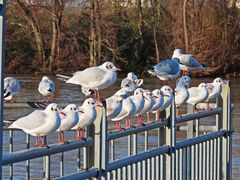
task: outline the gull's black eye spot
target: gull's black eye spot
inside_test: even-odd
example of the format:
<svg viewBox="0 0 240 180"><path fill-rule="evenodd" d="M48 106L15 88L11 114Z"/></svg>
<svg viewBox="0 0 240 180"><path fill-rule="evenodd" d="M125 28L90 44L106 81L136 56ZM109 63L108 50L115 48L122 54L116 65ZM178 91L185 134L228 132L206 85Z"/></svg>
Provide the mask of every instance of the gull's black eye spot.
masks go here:
<svg viewBox="0 0 240 180"><path fill-rule="evenodd" d="M90 104L90 102L87 103Z"/></svg>
<svg viewBox="0 0 240 180"><path fill-rule="evenodd" d="M53 107L52 106L51 110L54 111Z"/></svg>
<svg viewBox="0 0 240 180"><path fill-rule="evenodd" d="M94 102L92 102L92 105L94 105Z"/></svg>
<svg viewBox="0 0 240 180"><path fill-rule="evenodd" d="M76 108L73 109L76 110Z"/></svg>
<svg viewBox="0 0 240 180"><path fill-rule="evenodd" d="M72 108L69 109L72 110Z"/></svg>

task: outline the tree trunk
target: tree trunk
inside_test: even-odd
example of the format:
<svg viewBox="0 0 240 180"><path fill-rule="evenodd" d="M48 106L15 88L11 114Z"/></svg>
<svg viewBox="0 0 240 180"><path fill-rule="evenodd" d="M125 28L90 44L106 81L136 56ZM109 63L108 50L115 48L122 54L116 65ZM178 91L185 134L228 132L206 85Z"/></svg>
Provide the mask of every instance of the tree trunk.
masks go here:
<svg viewBox="0 0 240 180"><path fill-rule="evenodd" d="M185 52L188 53L189 49L188 39L187 24L187 15L186 8L188 0L184 0L183 5L183 10L182 8L183 16L183 24L184 34L185 48Z"/></svg>
<svg viewBox="0 0 240 180"><path fill-rule="evenodd" d="M42 67L43 72L45 72L47 69L47 64L45 54L44 48L44 44L41 32L38 24L31 12L25 5L23 1L21 0L16 0L17 4L24 14L25 18L31 27L33 31L35 38L36 43L37 55L40 60L41 61L43 66Z"/></svg>

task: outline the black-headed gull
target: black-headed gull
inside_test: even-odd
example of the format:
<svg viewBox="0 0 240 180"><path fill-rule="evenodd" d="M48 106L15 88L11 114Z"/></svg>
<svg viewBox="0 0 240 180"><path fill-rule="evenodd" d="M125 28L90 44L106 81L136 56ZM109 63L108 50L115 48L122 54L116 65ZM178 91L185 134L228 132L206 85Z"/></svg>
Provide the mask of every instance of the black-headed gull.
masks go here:
<svg viewBox="0 0 240 180"><path fill-rule="evenodd" d="M223 81L222 79L218 77L217 79L216 77L212 83L207 83L207 89L209 94L207 100L207 107L209 110L209 100L211 99L215 99L220 95L222 91L222 87Z"/></svg>
<svg viewBox="0 0 240 180"><path fill-rule="evenodd" d="M143 94L144 100L144 107L142 109L137 115L138 119L137 117L137 124L140 125L144 125L144 123L142 123L142 115L146 113L147 113L147 121L149 122L150 120L149 115L150 111L154 105L155 102L152 96L152 93L148 90L144 90Z"/></svg>
<svg viewBox="0 0 240 180"><path fill-rule="evenodd" d="M128 96L128 92L124 89L121 89L119 90L112 96L106 99L107 116L107 119L110 120L113 118L115 118L121 111L122 107L122 103L123 99L124 99Z"/></svg>
<svg viewBox="0 0 240 180"><path fill-rule="evenodd" d="M121 111L116 117L111 120L116 123L116 129L118 130L122 130L121 126L121 122L119 121L129 118L131 118L134 114L136 110L136 107L131 98L127 98L122 101L122 107Z"/></svg>
<svg viewBox="0 0 240 180"><path fill-rule="evenodd" d="M138 79L138 78L133 72L129 72L126 78L124 78L121 82L121 87L122 89L126 89L129 92L133 92L136 88L140 87L143 83L143 79Z"/></svg>
<svg viewBox="0 0 240 180"><path fill-rule="evenodd" d="M173 91L170 86L163 86L161 89L161 90L163 94L163 105L160 107L159 112L160 112L164 110L170 106L171 105L174 98L173 95ZM163 117L160 117L161 120Z"/></svg>
<svg viewBox="0 0 240 180"><path fill-rule="evenodd" d="M192 87L188 89L189 95L189 97L187 101L188 104L192 104L194 107L194 112L196 109L196 105L199 103L203 102L207 100L209 94L207 89L207 85L206 83L202 83L197 86L199 87Z"/></svg>
<svg viewBox="0 0 240 180"><path fill-rule="evenodd" d="M16 78L12 77L6 77L4 80L4 101L9 102L11 101L12 102L16 101L14 100L14 96L18 94L20 90L20 84L18 80Z"/></svg>
<svg viewBox="0 0 240 180"><path fill-rule="evenodd" d="M78 71L74 73L74 74L71 78L66 81L66 83L69 83L83 86L85 90L87 89L96 90L98 98L100 98L98 91L98 90L105 89L109 87L114 84L117 78L117 76L116 71L120 71L120 69L116 68L116 66L111 62L106 62L99 66L86 68L86 69L82 71Z"/></svg>
<svg viewBox="0 0 240 180"><path fill-rule="evenodd" d="M172 58L179 58L180 60L180 69L185 73L183 74L188 74L189 71L194 70L200 69L203 70L206 68L196 59L194 57L192 54L184 54L182 50L180 49L175 49L173 54Z"/></svg>
<svg viewBox="0 0 240 180"><path fill-rule="evenodd" d="M78 111L79 118L78 123L71 129L76 130L76 139L85 139L85 137L83 135L83 129L92 124L96 118L97 116L96 106L98 106L102 107L102 106L98 104L96 100L92 98L87 98L83 103L81 107L79 107L79 113Z"/></svg>
<svg viewBox="0 0 240 180"><path fill-rule="evenodd" d="M157 64L158 65L153 66L153 69L148 70L148 73L153 74L151 75L157 76L160 80L164 81L168 81L177 78L180 74L180 69L179 62L180 62L178 58L174 58L170 59L164 60Z"/></svg>
<svg viewBox="0 0 240 180"><path fill-rule="evenodd" d="M48 77L47 76L43 76L41 82L39 83L38 90L41 94L42 96L42 100L44 103L45 99L43 98L48 97L48 102L52 101L51 100L51 94L52 96L55 92L55 85L53 81Z"/></svg>
<svg viewBox="0 0 240 180"><path fill-rule="evenodd" d="M187 89L187 88L189 85L191 81L191 78L188 76L182 76L177 82L177 84L175 90L175 100L176 106L177 108L182 105L187 101L189 97L189 93Z"/></svg>
<svg viewBox="0 0 240 180"><path fill-rule="evenodd" d="M52 103L47 106L45 110L36 110L32 112L32 113L17 120L10 125L9 128L14 128L23 130L26 133L36 137L36 146L38 146L38 137L41 136L42 138L42 142L41 146L47 146L46 141L45 143L44 137L56 131L59 127L61 123L61 119L59 115L59 113L63 114L65 113L61 112L57 104L56 103Z"/></svg>
<svg viewBox="0 0 240 180"><path fill-rule="evenodd" d="M78 106L75 104L69 104L69 105L65 107L62 111L65 114L60 114L61 122L60 127L56 130L58 133L58 142L62 142L65 143L64 135L64 131L70 130L73 127L77 124L79 119L78 112Z"/></svg>
<svg viewBox="0 0 240 180"><path fill-rule="evenodd" d="M160 89L156 89L152 91L152 96L154 100L155 103L154 104L151 110L151 112L156 113L162 106L164 102L163 93Z"/></svg>

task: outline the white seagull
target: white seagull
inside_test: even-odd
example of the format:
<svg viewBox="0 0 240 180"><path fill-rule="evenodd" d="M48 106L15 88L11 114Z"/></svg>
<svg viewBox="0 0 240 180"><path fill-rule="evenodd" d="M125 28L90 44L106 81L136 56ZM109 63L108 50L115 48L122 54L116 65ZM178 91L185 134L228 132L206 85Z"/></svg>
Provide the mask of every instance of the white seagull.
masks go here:
<svg viewBox="0 0 240 180"><path fill-rule="evenodd" d="M163 94L163 100L164 98L163 103L164 104L160 107L159 112L163 111L164 110L170 106L171 105L174 98L173 97L173 89L172 91L171 87L167 86L163 86L161 89L161 90ZM160 117L161 120L163 117Z"/></svg>
<svg viewBox="0 0 240 180"><path fill-rule="evenodd" d="M189 71L194 70L200 69L203 70L206 68L196 59L195 58L192 54L184 54L182 50L180 49L175 49L173 54L172 58L179 58L180 62L180 67L183 72L187 72L185 73L186 75Z"/></svg>
<svg viewBox="0 0 240 180"><path fill-rule="evenodd" d="M147 121L149 122L150 120L149 113L152 108L153 107L155 102L152 96L152 93L150 91L146 90L145 89L143 93L144 101L144 107L142 109L137 115L138 119L137 117L137 124L140 125L144 125L144 123L142 123L142 115L146 113L147 113Z"/></svg>
<svg viewBox="0 0 240 180"><path fill-rule="evenodd" d="M189 97L189 93L187 88L189 85L191 81L191 78L188 76L182 76L177 82L177 84L175 90L175 100L176 106L177 108L182 105L187 101Z"/></svg>
<svg viewBox="0 0 240 180"><path fill-rule="evenodd" d="M152 96L155 102L151 110L151 112L156 113L157 113L157 112L162 106L164 102L163 93L160 89L156 89L152 91Z"/></svg>
<svg viewBox="0 0 240 180"><path fill-rule="evenodd" d="M96 90L99 99L100 97L98 91L98 90L105 89L109 87L114 84L117 78L117 76L116 71L120 71L120 69L116 68L116 66L111 62L106 62L99 66L86 68L86 69L82 71L78 71L74 73L74 74L71 78L66 81L66 83L76 84L77 85L81 85L85 90L87 89Z"/></svg>
<svg viewBox="0 0 240 180"><path fill-rule="evenodd" d="M66 115L60 114L61 122L60 127L56 130L58 133L58 142L62 142L65 143L64 135L64 131L70 130L73 127L77 124L79 119L78 112L78 108L76 104L70 104L61 111Z"/></svg>
<svg viewBox="0 0 240 180"><path fill-rule="evenodd" d="M16 101L14 100L14 96L18 94L20 90L20 84L18 80L16 78L12 77L6 77L4 80L4 100L7 102L11 101L12 102Z"/></svg>
<svg viewBox="0 0 240 180"><path fill-rule="evenodd" d="M121 111L122 107L122 103L123 99L125 99L126 98L128 94L126 90L125 89L121 89L119 90L112 96L106 99L107 116L107 120L110 120L117 116Z"/></svg>
<svg viewBox="0 0 240 180"><path fill-rule="evenodd" d="M121 82L121 86L122 90L123 88L127 90L129 92L133 92L136 88L140 87L143 83L143 79L138 79L136 75L132 72L128 73L127 77L122 80Z"/></svg>
<svg viewBox="0 0 240 180"><path fill-rule="evenodd" d="M116 117L111 120L116 123L116 129L118 130L122 130L121 126L121 122L120 121L124 119L131 118L134 114L136 110L136 107L131 98L127 98L122 101L122 107L121 111Z"/></svg>
<svg viewBox="0 0 240 180"><path fill-rule="evenodd" d="M92 98L88 98L83 102L82 106L79 107L79 114L78 112L79 118L78 123L71 129L76 130L76 139L85 139L85 137L83 135L83 129L88 126L92 124L96 118L97 116L96 106L102 107L101 105L97 104L97 102L96 100Z"/></svg>
<svg viewBox="0 0 240 180"><path fill-rule="evenodd" d="M47 76L43 76L41 82L39 83L38 90L41 94L42 96L42 101L44 102L45 97L48 97L48 102L52 101L51 100L51 97L49 97L55 93L55 85L53 81L48 77Z"/></svg>
<svg viewBox="0 0 240 180"><path fill-rule="evenodd" d="M209 100L211 99L215 99L220 95L222 91L222 87L223 81L222 79L218 77L217 79L216 77L212 83L208 83L207 85L207 89L209 94L207 100L207 107L209 110Z"/></svg>
<svg viewBox="0 0 240 180"><path fill-rule="evenodd" d="M173 59L169 59L161 61L160 63L154 66L153 65L153 69L148 70L148 73L153 74L151 75L157 76L160 80L164 81L168 81L176 78L180 75L180 71L179 60L178 58L171 58Z"/></svg>
<svg viewBox="0 0 240 180"><path fill-rule="evenodd" d="M207 89L207 85L206 83L202 83L197 86L199 87L192 87L188 89L189 95L189 97L187 101L188 104L192 104L194 107L194 112L196 109L196 104L203 102L206 100L207 100L209 94Z"/></svg>
<svg viewBox="0 0 240 180"><path fill-rule="evenodd" d="M59 127L61 123L61 119L59 115L59 113L64 114L62 111L61 113L58 106L56 103L52 103L47 106L45 110L36 110L34 111L30 114L17 120L10 125L9 128L14 128L23 130L26 133L36 137L36 146L38 146L38 137L41 136L42 138L42 142L41 146L47 146L46 141L45 143L44 137L56 131Z"/></svg>

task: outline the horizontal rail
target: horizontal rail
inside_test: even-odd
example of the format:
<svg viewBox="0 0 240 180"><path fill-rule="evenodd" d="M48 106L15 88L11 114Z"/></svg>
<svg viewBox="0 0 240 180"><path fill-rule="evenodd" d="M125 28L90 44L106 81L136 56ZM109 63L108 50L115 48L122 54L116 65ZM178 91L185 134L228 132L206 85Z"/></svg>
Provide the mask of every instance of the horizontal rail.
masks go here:
<svg viewBox="0 0 240 180"><path fill-rule="evenodd" d="M201 132L205 132L216 131L217 130L216 126L210 126L202 125L200 126L199 127L199 131ZM188 127L186 126L177 126L177 130L182 131L187 131L188 129ZM196 127L194 124L193 129L193 131L196 132Z"/></svg>
<svg viewBox="0 0 240 180"><path fill-rule="evenodd" d="M158 148L149 150L132 156L114 161L108 164L107 169L108 172L114 170L118 169L119 168L125 167L144 160L157 156L162 155L160 154L165 154L169 152L170 148L169 146L163 146Z"/></svg>
<svg viewBox="0 0 240 180"><path fill-rule="evenodd" d="M178 141L175 148L178 149L184 148L190 146L201 143L207 141L218 138L219 137L226 135L227 131L225 130L220 130L216 132L212 132L204 135L200 135L200 136L185 140Z"/></svg>
<svg viewBox="0 0 240 180"><path fill-rule="evenodd" d="M169 123L168 119L163 120L165 121L158 121L158 120L148 123L147 123L143 126L136 126L131 128L125 129L121 131L116 131L109 133L108 138L108 140L112 140L123 137L133 134L134 134L146 131L157 128L165 126L169 124Z"/></svg>
<svg viewBox="0 0 240 180"><path fill-rule="evenodd" d="M85 179L89 179L95 177L97 177L98 171L96 168L90 168L92 169L88 169L88 170L76 173L66 176L57 178L54 180L74 180Z"/></svg>
<svg viewBox="0 0 240 180"><path fill-rule="evenodd" d="M75 149L79 149L79 148L88 146L93 145L93 139L91 138L87 138L86 141L77 141L75 140L70 142L66 144L56 144L50 145L47 147L35 148L18 151L12 153L4 154L3 157L2 164L5 165L11 164L13 163L20 162L36 158L47 156L54 154L61 153L61 152L70 151Z"/></svg>
<svg viewBox="0 0 240 180"><path fill-rule="evenodd" d="M177 117L176 122L179 123L185 122L197 119L206 117L214 115L219 114L222 112L222 108L218 108L211 110L207 110L191 114L184 115L179 117Z"/></svg>

